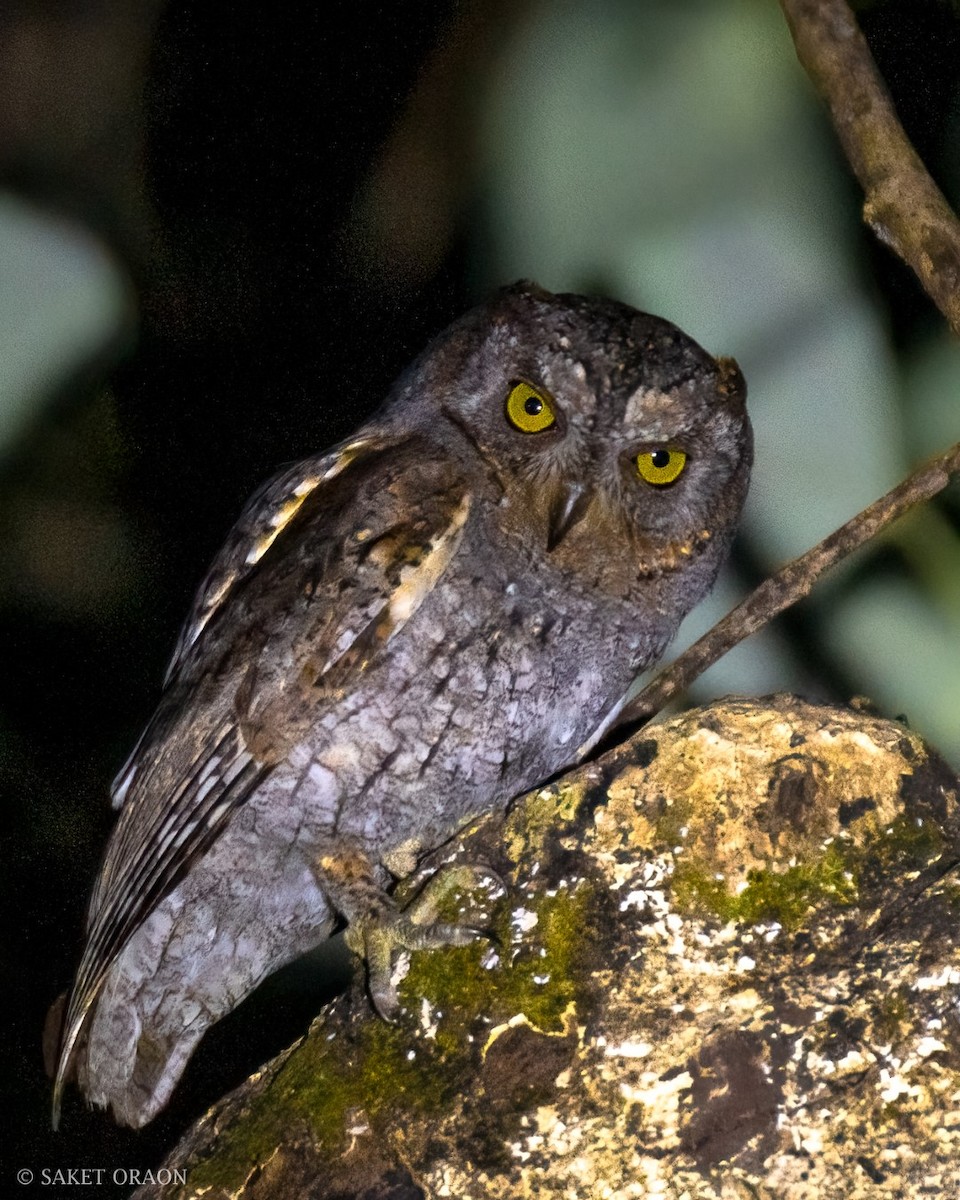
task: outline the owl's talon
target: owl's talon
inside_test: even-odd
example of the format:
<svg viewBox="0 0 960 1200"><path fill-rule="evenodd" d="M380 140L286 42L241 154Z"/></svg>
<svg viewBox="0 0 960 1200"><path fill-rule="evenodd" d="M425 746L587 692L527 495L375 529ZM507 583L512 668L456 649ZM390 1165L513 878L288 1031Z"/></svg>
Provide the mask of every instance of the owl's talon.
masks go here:
<svg viewBox="0 0 960 1200"><path fill-rule="evenodd" d="M389 976L377 986L371 973L368 977L368 987L369 997L375 1011L380 1018L389 1024L398 1024L402 1009L396 987Z"/></svg>
<svg viewBox="0 0 960 1200"><path fill-rule="evenodd" d="M399 1018L401 1007L393 978L392 965L394 942L389 933L390 925L372 924L359 931L362 948L360 952L366 964L368 993L375 1010L387 1023L395 1023Z"/></svg>
<svg viewBox="0 0 960 1200"><path fill-rule="evenodd" d="M470 865L458 865L440 870L430 879L417 897L402 911L386 896L350 925L345 936L346 944L366 963L368 989L374 1008L381 1017L390 1022L396 1021L401 1007L393 977L394 952L435 949L447 946L464 946L480 940L495 941L492 933L484 929L437 920L442 901L454 890L493 882L498 894L506 889L501 879L489 868Z"/></svg>

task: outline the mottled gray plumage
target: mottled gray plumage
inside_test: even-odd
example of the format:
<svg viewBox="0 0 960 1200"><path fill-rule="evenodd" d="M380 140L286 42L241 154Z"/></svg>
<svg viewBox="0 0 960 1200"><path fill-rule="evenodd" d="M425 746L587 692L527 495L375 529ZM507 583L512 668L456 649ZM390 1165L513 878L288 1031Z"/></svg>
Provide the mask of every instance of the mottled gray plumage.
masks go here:
<svg viewBox="0 0 960 1200"><path fill-rule="evenodd" d="M131 1126L144 1124L165 1104L200 1036L272 971L327 938L340 918L372 935L398 918L377 890L454 832L469 817L500 805L572 761L614 711L636 673L659 658L683 616L708 590L727 550L747 486L752 449L741 376L730 360L715 360L671 324L622 305L516 285L454 324L400 377L382 410L349 441L284 472L254 495L201 588L175 653L159 708L114 787L120 813L90 905L88 939L66 1016L56 1097L71 1066L88 1098ZM683 466L674 482L647 482L637 464L667 460ZM546 428L524 432L511 413L532 392L520 423L552 421Z"/></svg>

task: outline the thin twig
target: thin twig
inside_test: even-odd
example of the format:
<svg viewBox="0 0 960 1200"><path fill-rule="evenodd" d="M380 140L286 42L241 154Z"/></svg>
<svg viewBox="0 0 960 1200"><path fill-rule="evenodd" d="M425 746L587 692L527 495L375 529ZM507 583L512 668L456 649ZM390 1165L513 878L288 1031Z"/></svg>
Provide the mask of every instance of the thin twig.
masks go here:
<svg viewBox="0 0 960 1200"><path fill-rule="evenodd" d="M879 238L894 250L914 272L955 333L960 335L960 223L914 150L897 117L888 92L846 0L780 0L802 65L825 99L843 149L865 192L864 218Z"/></svg>
<svg viewBox="0 0 960 1200"><path fill-rule="evenodd" d="M778 614L808 594L817 580L829 569L919 502L928 500L944 488L953 474L960 470L960 447L960 443L921 466L896 487L802 555L790 562L756 588L754 592L655 678L623 709L616 725L647 720L723 655Z"/></svg>

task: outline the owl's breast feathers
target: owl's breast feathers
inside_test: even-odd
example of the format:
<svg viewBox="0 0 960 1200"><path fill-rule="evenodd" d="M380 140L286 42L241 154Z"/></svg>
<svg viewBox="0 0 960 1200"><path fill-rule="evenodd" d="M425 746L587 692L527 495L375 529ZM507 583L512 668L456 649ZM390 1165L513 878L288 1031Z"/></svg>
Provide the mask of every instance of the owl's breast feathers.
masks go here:
<svg viewBox="0 0 960 1200"><path fill-rule="evenodd" d="M114 803L122 808L90 904L87 941L66 1014L54 1098L54 1119L79 1035L110 966L141 923L215 841L231 817L311 726L353 687L415 613L456 556L474 499L458 466L418 438L394 439L372 432L285 470L253 495L200 588L176 647L159 708L114 785Z"/></svg>

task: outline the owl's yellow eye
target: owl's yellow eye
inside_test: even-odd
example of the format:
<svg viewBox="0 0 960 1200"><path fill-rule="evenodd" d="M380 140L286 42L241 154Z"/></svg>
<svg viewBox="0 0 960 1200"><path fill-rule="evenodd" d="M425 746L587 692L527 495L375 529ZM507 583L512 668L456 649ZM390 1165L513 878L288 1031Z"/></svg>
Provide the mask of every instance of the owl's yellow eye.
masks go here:
<svg viewBox="0 0 960 1200"><path fill-rule="evenodd" d="M509 422L524 433L539 433L555 425L556 416L551 402L547 395L525 382L518 382L512 386L506 400L506 412Z"/></svg>
<svg viewBox="0 0 960 1200"><path fill-rule="evenodd" d="M666 486L675 482L684 469L687 457L685 452L677 449L660 448L638 454L636 460L638 474L646 482L655 486Z"/></svg>

